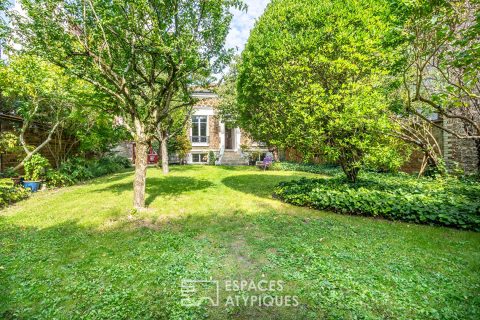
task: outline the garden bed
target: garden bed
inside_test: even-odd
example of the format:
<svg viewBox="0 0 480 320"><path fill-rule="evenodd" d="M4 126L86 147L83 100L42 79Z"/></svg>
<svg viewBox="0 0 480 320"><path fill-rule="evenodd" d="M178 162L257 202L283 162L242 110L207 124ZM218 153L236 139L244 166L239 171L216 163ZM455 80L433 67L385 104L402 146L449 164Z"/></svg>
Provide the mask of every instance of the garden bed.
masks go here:
<svg viewBox="0 0 480 320"><path fill-rule="evenodd" d="M395 174L363 173L357 183L353 184L346 181L339 175L329 179L303 179L295 181L280 183L274 190L274 196L288 203L319 209L326 209L341 213L380 217L387 219L425 224L445 226L480 231L480 183L472 180L462 180L455 178L436 179L424 178L419 179L405 174Z"/></svg>

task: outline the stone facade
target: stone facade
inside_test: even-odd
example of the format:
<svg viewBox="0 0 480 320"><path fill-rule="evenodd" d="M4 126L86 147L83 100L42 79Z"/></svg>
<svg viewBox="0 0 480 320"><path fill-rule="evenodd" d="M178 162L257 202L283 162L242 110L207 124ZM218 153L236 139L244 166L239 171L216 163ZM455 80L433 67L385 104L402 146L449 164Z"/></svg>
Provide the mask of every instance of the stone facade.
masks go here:
<svg viewBox="0 0 480 320"><path fill-rule="evenodd" d="M216 94L206 91L195 93L200 100L194 108L192 118L192 122L194 117L203 116L207 116L208 134L207 142L199 142L198 138L195 139L191 138L192 149L190 153L187 157L187 163L203 163L207 162L205 159L209 152L212 151L216 154L216 164L227 164L238 165L248 163L241 147L246 146L251 150L257 150L261 151L266 150L262 145L253 141L244 131L239 128L229 128L220 118L217 113L216 108L218 101ZM190 137L196 135L192 130L191 123L187 131Z"/></svg>
<svg viewBox="0 0 480 320"><path fill-rule="evenodd" d="M473 139L460 139L449 133L448 132L437 127L433 127L433 135L437 141L440 147L444 161L448 168L458 167L467 173L474 173L478 172L479 154L476 143ZM419 171L422 164L423 154L421 151L414 150L409 160L400 170L411 173ZM458 133L464 134L463 124L460 120L452 119L444 119L437 122L438 125Z"/></svg>
<svg viewBox="0 0 480 320"><path fill-rule="evenodd" d="M467 173L474 173L478 171L479 161L480 163L479 155L480 141L476 141L472 139L460 139L449 133L444 130L442 143L443 149L443 155L447 166L451 167L457 164ZM463 125L461 121L454 119L447 119L443 122L445 127L455 132L464 132Z"/></svg>
<svg viewBox="0 0 480 320"><path fill-rule="evenodd" d="M214 115L210 117L209 126L209 135L210 139L209 142L209 146L214 149L219 149L221 144L220 137L220 120L218 116Z"/></svg>

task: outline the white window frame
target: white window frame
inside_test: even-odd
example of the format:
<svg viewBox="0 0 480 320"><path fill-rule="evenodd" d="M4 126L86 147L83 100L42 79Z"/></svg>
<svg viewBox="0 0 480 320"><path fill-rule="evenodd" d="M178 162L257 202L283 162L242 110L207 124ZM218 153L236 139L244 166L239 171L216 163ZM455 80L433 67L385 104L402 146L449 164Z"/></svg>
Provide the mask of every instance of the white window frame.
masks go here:
<svg viewBox="0 0 480 320"><path fill-rule="evenodd" d="M191 155L191 163L194 164L204 164L208 163L208 152L192 152ZM202 161L196 162L194 160L194 155L205 155L207 158L206 162L201 160L203 157L198 158Z"/></svg>
<svg viewBox="0 0 480 320"><path fill-rule="evenodd" d="M209 115L201 114L196 114L192 115L192 120L193 118L194 117L201 116L205 116L206 118L206 133L207 141L205 142L192 142L191 140L191 145L194 146L209 146L209 127L210 117ZM190 140L192 136L193 138L193 127L191 124L190 129Z"/></svg>

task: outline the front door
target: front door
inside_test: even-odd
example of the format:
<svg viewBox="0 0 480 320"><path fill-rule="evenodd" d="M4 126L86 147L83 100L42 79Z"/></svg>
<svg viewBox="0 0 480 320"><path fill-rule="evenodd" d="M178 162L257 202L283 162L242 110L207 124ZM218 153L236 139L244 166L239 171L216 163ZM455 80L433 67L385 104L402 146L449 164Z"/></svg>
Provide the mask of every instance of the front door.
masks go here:
<svg viewBox="0 0 480 320"><path fill-rule="evenodd" d="M225 128L225 149L230 149L228 150L234 149L234 129Z"/></svg>

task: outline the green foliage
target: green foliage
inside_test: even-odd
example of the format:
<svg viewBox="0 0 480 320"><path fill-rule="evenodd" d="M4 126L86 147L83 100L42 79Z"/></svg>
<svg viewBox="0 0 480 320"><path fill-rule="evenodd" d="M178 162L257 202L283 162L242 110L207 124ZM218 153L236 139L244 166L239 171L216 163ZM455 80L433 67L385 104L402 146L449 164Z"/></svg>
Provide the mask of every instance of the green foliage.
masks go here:
<svg viewBox="0 0 480 320"><path fill-rule="evenodd" d="M46 175L47 186L50 187L55 188L72 185L75 184L76 181L67 174L56 170L49 170Z"/></svg>
<svg viewBox="0 0 480 320"><path fill-rule="evenodd" d="M11 178L0 179L0 208L2 208L24 199L28 198L30 192L24 188L19 186L15 186Z"/></svg>
<svg viewBox="0 0 480 320"><path fill-rule="evenodd" d="M21 54L9 56L9 63L4 66L0 67L0 85L4 102L1 111L18 115L25 119L21 131L26 131L32 126L34 122L42 124L42 130L53 130L57 132L51 139L60 138L64 139L61 152L99 153L107 150L122 139L131 138L125 133L125 129L114 125L114 119L112 115L103 111L112 105L112 100L107 96L95 90L94 86L86 82L70 76L63 69L36 56ZM14 141L13 137L9 137L10 144ZM57 156L55 149L53 156ZM18 132L16 138L18 142Z"/></svg>
<svg viewBox="0 0 480 320"><path fill-rule="evenodd" d="M3 182L0 186L0 208L2 208L24 199L28 198L30 192L20 186L6 185Z"/></svg>
<svg viewBox="0 0 480 320"><path fill-rule="evenodd" d="M373 151L373 152L366 154L364 159L362 168L373 171L393 173L397 173L399 169L410 157L412 150L411 146L394 137L385 137L385 140L389 142L384 145L377 145Z"/></svg>
<svg viewBox="0 0 480 320"><path fill-rule="evenodd" d="M219 86L215 90L219 97L218 104L216 108L220 117L226 124L235 126L243 124L240 121L239 109L237 99L237 87L236 83L238 76L238 66L240 62L240 57L237 55L229 67L228 72L225 76L224 74L223 80Z"/></svg>
<svg viewBox="0 0 480 320"><path fill-rule="evenodd" d="M393 175L373 173L363 173L357 184L350 184L339 176L329 179L303 179L296 181L282 183L275 188L275 195L286 202L301 206L306 206L318 209L326 209L349 214L357 214L395 220L425 224L438 225L480 231L480 186L478 182L459 180L455 178L440 179L416 178L406 175Z"/></svg>
<svg viewBox="0 0 480 320"><path fill-rule="evenodd" d="M112 115L97 109L95 107L84 105L84 108L78 110L70 117L70 121L66 123L65 134L70 137L78 141L78 153L83 154L92 154L101 155L114 147L123 141L128 141L132 139L131 134L127 131L125 127L115 124L115 119ZM105 105L108 100L101 94L98 99L103 100L97 102L96 106Z"/></svg>
<svg viewBox="0 0 480 320"><path fill-rule="evenodd" d="M0 0L0 47L1 49L4 45L5 39L8 33L8 22L5 15L6 10L11 6L11 1L6 0L2 0L1 2ZM1 65L1 60L0 63Z"/></svg>
<svg viewBox="0 0 480 320"><path fill-rule="evenodd" d="M328 165L330 164L322 165L305 163L285 162L274 162L271 167L272 170L285 171L297 171L314 173L319 174L332 175L336 175L341 173L341 168L337 165Z"/></svg>
<svg viewBox="0 0 480 320"><path fill-rule="evenodd" d="M208 154L208 164L211 165L215 165L215 163L217 159L216 155L214 151L210 150Z"/></svg>
<svg viewBox="0 0 480 320"><path fill-rule="evenodd" d="M0 177L11 178L9 177L14 177L18 176L18 173L13 169L15 168L8 167L10 168L6 168L3 172L0 173Z"/></svg>
<svg viewBox="0 0 480 320"><path fill-rule="evenodd" d="M0 133L0 154L11 152L17 148L18 144L18 137L12 132L4 132Z"/></svg>
<svg viewBox="0 0 480 320"><path fill-rule="evenodd" d="M306 155L321 154L328 160L340 163L349 180L354 181L358 172L368 158L372 163L385 156L384 149L395 143L389 136L393 126L388 117L390 82L389 73L397 58L392 47L386 41L386 36L390 30L390 7L383 1L371 0L367 1L339 0L321 2L314 0L299 1L293 0L273 1L250 34L239 68L237 85L239 110L239 122L255 139L276 146L293 147Z"/></svg>
<svg viewBox="0 0 480 320"><path fill-rule="evenodd" d="M52 170L47 173L47 185L50 187L58 187L72 185L78 182L121 171L121 170L132 167L129 159L118 156L107 156L99 159L89 160L81 158L72 158L63 163L58 171Z"/></svg>
<svg viewBox="0 0 480 320"><path fill-rule="evenodd" d="M94 0L87 4L80 0L69 1L51 0L45 1L21 0L25 15L12 15L15 41L21 42L24 50L36 53L46 60L62 67L65 71L89 82L116 102L105 107L108 113L124 117L135 139L136 127L142 127L147 136L138 137L144 144L152 139L158 124L171 112L169 106L176 94L189 95L188 85L199 82L222 68L231 56L231 51L225 49L224 44L232 16L230 8L242 8L242 2L238 0L184 1L139 0L122 3Z"/></svg>
<svg viewBox="0 0 480 320"><path fill-rule="evenodd" d="M89 82L115 102L102 109L109 114L122 117L125 125L138 147L146 148L158 134L158 128L162 127L175 110L188 110L193 105L192 87L206 81L211 75L219 72L231 58L233 50L228 50L224 46L233 14L230 9L240 9L244 8L242 0L209 0L169 1L157 0L115 1L93 0L86 2L82 0L48 0L40 2L33 0L20 0L24 13L13 15L13 23L12 42L19 42L23 50L37 54L44 59L62 67L65 71ZM145 208L145 173L142 161L136 161L137 181L133 184L135 208ZM136 155L143 160L148 156L143 152Z"/></svg>
<svg viewBox="0 0 480 320"><path fill-rule="evenodd" d="M186 133L182 134L178 134L173 137L170 139L168 139L168 152L172 154L177 154L180 160L184 160L192 149L192 145Z"/></svg>
<svg viewBox="0 0 480 320"><path fill-rule="evenodd" d="M92 87L84 82L70 77L59 67L45 61L36 56L30 55L11 55L9 58L9 63L4 66L0 67L0 85L2 89L2 94L6 100L3 112L13 112L28 121L36 121L46 124L54 125L58 121L64 121L77 109L84 105L92 102Z"/></svg>
<svg viewBox="0 0 480 320"><path fill-rule="evenodd" d="M131 214L129 194L133 178L133 171L104 177L60 192L49 191L31 198L0 214L0 298L0 318L5 319L167 319L171 320L232 319L399 319L480 319L480 298L476 289L479 281L480 255L480 233L355 217L291 206L271 199L271 191L279 182L314 176L308 173L271 171L261 172L254 168L244 166L227 169L215 166L172 166L170 176L164 176L158 168L148 168L150 210ZM225 279L284 280L284 290L277 295L296 295L301 303L300 307L243 307L233 308L201 306L197 308L181 306L181 279L212 279L221 281ZM242 295L258 295L259 291L241 291ZM223 306L225 295L222 289L220 299Z"/></svg>
<svg viewBox="0 0 480 320"><path fill-rule="evenodd" d="M39 154L33 154L30 159L24 162L25 180L38 181L42 180L46 176L46 172L50 165L49 161L46 158Z"/></svg>

